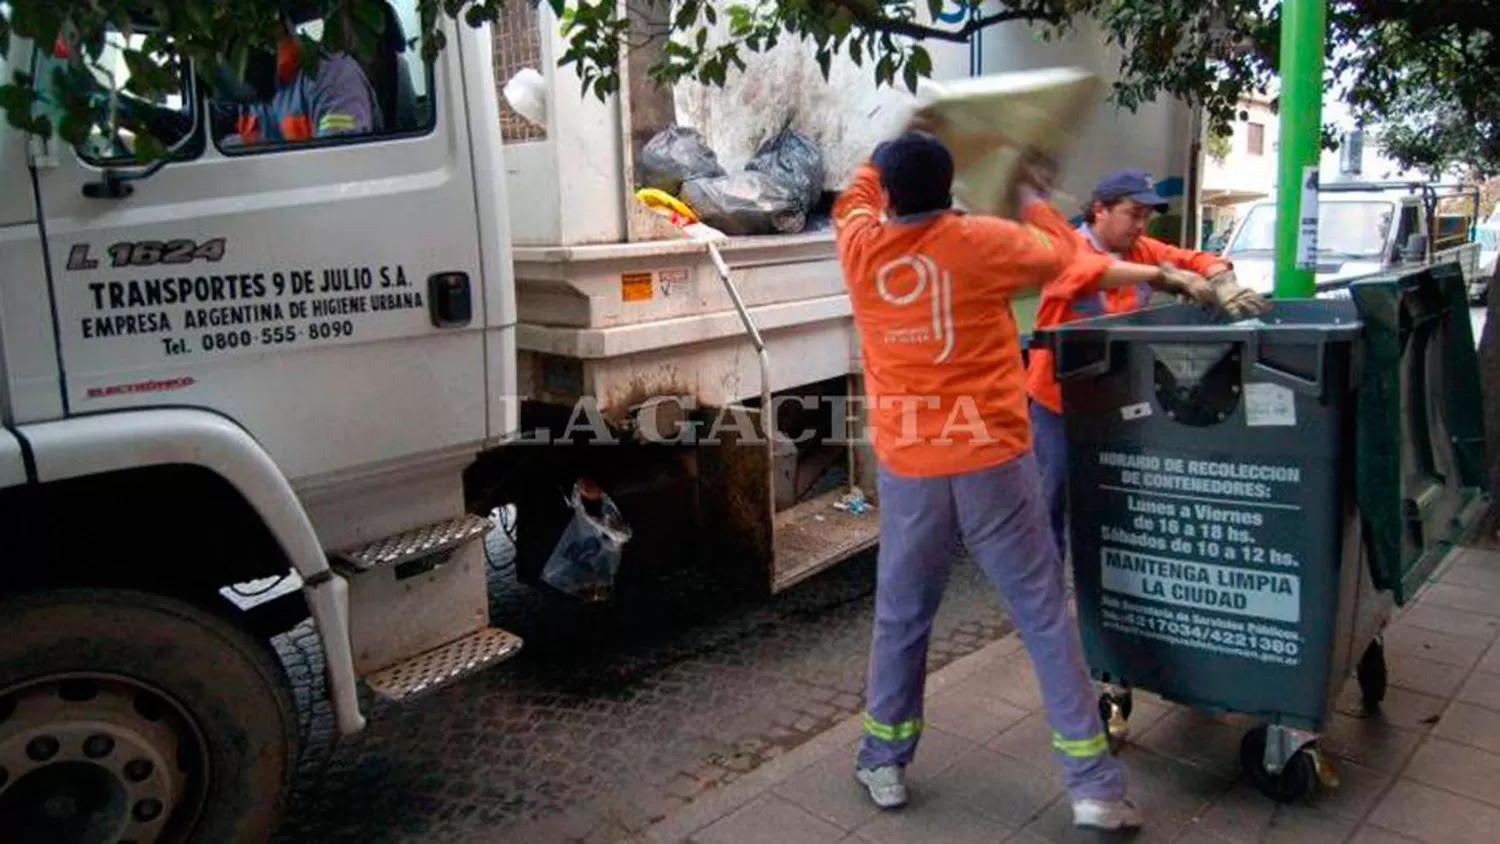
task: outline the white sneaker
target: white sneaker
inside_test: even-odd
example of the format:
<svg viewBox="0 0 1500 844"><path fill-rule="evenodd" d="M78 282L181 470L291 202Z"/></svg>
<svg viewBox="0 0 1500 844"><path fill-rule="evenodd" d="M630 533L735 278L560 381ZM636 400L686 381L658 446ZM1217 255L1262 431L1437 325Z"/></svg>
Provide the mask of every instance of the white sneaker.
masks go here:
<svg viewBox="0 0 1500 844"><path fill-rule="evenodd" d="M856 768L855 778L866 787L872 801L881 809L894 809L905 805L908 799L908 793L904 778L904 769L894 764L871 769Z"/></svg>
<svg viewBox="0 0 1500 844"><path fill-rule="evenodd" d="M1143 818L1138 808L1128 799L1109 801L1082 799L1073 802L1074 826L1106 831L1117 831L1143 827Z"/></svg>

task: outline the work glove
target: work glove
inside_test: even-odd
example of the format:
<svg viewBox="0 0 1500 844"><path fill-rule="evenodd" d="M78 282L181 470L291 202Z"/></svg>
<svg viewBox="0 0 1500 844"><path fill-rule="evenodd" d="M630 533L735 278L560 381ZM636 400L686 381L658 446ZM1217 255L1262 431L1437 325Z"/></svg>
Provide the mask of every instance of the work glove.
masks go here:
<svg viewBox="0 0 1500 844"><path fill-rule="evenodd" d="M1164 281L1163 287L1169 292L1182 297L1198 305L1216 307L1217 301L1212 283L1196 272L1178 267L1170 263L1163 263L1159 265Z"/></svg>
<svg viewBox="0 0 1500 844"><path fill-rule="evenodd" d="M1235 272L1231 269L1217 274L1208 281L1213 289L1215 300L1214 306L1226 313L1232 320L1238 320L1263 316L1271 310L1271 302L1256 292L1239 284Z"/></svg>

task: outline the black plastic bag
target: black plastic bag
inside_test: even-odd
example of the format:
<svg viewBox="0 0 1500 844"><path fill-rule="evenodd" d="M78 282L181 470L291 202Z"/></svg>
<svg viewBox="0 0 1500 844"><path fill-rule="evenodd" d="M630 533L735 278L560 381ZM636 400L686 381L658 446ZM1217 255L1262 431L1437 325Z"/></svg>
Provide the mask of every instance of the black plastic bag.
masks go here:
<svg viewBox="0 0 1500 844"><path fill-rule="evenodd" d="M766 173L753 171L727 176L689 181L683 185L681 199L696 212L703 223L728 235L737 236L799 233L806 227L807 211L803 198L791 184Z"/></svg>
<svg viewBox="0 0 1500 844"><path fill-rule="evenodd" d="M644 146L636 163L636 180L639 187L654 188L675 196L680 194L684 182L726 175L715 153L695 129L673 126L657 134Z"/></svg>
<svg viewBox="0 0 1500 844"><path fill-rule="evenodd" d="M826 176L826 168L820 148L810 139L788 127L761 145L756 154L745 167L748 171L762 172L777 178L792 187L808 212L817 205L823 193Z"/></svg>

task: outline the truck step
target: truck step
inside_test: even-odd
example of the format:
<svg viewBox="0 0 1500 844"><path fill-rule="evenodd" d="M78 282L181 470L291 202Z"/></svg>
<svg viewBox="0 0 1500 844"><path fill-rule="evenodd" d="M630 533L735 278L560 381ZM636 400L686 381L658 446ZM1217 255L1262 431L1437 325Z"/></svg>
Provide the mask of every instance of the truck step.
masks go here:
<svg viewBox="0 0 1500 844"><path fill-rule="evenodd" d="M356 572L362 572L381 567L395 566L442 553L484 536L490 528L489 520L478 515L466 514L457 518L426 526L378 540L336 555L339 561Z"/></svg>
<svg viewBox="0 0 1500 844"><path fill-rule="evenodd" d="M366 676L365 681L378 696L391 701L399 702L444 686L515 656L521 649L523 642L519 636L498 628L488 627Z"/></svg>
<svg viewBox="0 0 1500 844"><path fill-rule="evenodd" d="M873 508L859 514L838 509L835 505L845 494L846 490L835 490L779 513L775 517L774 552L775 567L773 592L780 592L846 559L875 547L879 540L879 515Z"/></svg>

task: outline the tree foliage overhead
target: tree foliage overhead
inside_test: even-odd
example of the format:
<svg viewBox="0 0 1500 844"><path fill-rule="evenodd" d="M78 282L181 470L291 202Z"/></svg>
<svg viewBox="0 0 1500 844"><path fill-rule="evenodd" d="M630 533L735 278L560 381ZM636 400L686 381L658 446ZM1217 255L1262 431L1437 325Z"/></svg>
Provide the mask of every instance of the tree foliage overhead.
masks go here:
<svg viewBox="0 0 1500 844"><path fill-rule="evenodd" d="M913 87L933 70L932 44L963 41L992 26L1025 25L1047 40L1092 26L1122 55L1113 97L1129 109L1167 94L1203 105L1210 128L1225 132L1245 96L1270 89L1278 59L1282 4L1268 0L664 0L420 0L423 48L429 59L446 46L438 21L446 15L475 25L498 20L506 2L545 2L560 18L568 47L559 63L575 68L588 91L604 97L618 89L622 52L643 37L663 42L651 76L663 84L687 80L719 85L745 66L746 57L793 39L802 41L827 73L835 56L846 55L883 83ZM288 29L287 20L310 7L330 10L323 46L362 54L380 36L382 0L12 0L0 3L0 53L7 53L14 35L61 48L68 60L51 80L32 79L22 67L0 86L0 104L11 123L77 140L105 120L122 120L102 107L89 63L99 61L108 29L147 33L145 40L125 50L129 94L152 101L177 90L185 61L199 69L201 82L211 88L234 81L251 50L271 48ZM1385 143L1405 164L1431 168L1459 157L1471 160L1483 173L1500 169L1500 89L1488 77L1500 64L1500 0L1330 0L1329 81L1347 87L1357 116L1382 126ZM46 98L60 125L32 108L39 97Z"/></svg>

